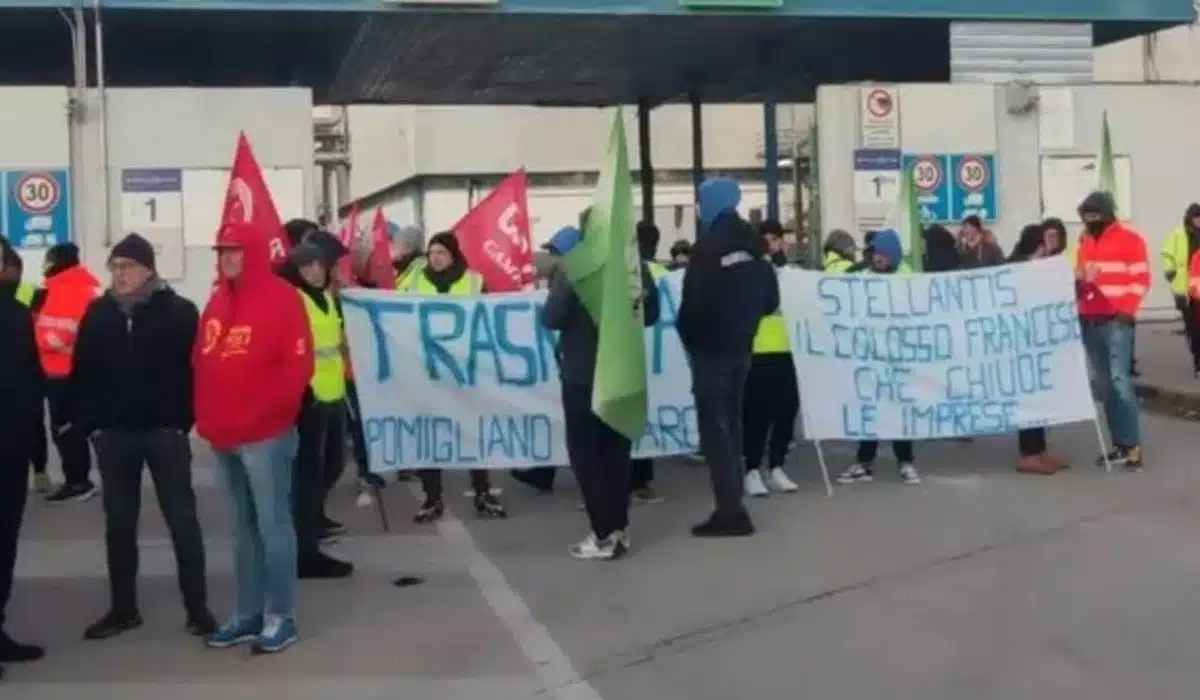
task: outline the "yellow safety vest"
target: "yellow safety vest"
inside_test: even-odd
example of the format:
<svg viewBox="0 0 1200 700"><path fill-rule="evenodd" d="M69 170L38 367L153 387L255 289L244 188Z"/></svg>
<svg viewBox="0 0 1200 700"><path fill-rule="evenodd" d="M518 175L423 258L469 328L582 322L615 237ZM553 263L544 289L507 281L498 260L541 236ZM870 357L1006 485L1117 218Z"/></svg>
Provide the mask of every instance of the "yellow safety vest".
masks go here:
<svg viewBox="0 0 1200 700"><path fill-rule="evenodd" d="M37 290L36 286L26 282L18 283L15 293L15 297L18 302L27 307L31 306Z"/></svg>
<svg viewBox="0 0 1200 700"><path fill-rule="evenodd" d="M662 263L657 261L648 261L647 264L652 279L657 280L666 275L669 271L667 267Z"/></svg>
<svg viewBox="0 0 1200 700"><path fill-rule="evenodd" d="M318 402L327 403L340 401L345 398L347 391L344 362L341 350L342 338L342 320L332 297L328 292L324 293L328 311L324 311L313 301L309 295L301 291L313 338L314 362L314 370L310 385L314 397Z"/></svg>
<svg viewBox="0 0 1200 700"><path fill-rule="evenodd" d="M786 323L781 309L770 315L762 317L759 322L753 341L752 352L756 355L785 353L790 352L790 342L788 336Z"/></svg>
<svg viewBox="0 0 1200 700"><path fill-rule="evenodd" d="M1188 297L1188 288L1189 268L1190 264L1189 255L1189 239L1185 229L1182 225L1177 227L1167 234L1161 250L1161 258L1164 274L1174 273L1174 277L1170 281L1172 294L1178 297Z"/></svg>
<svg viewBox="0 0 1200 700"><path fill-rule="evenodd" d="M408 291L414 280L424 268L426 263L426 258L422 257L418 257L411 261L407 268L396 277L396 289L399 291Z"/></svg>
<svg viewBox="0 0 1200 700"><path fill-rule="evenodd" d="M843 274L849 272L854 265L854 262L835 252L829 251L825 256L823 263L823 268L824 272L832 274Z"/></svg>
<svg viewBox="0 0 1200 700"><path fill-rule="evenodd" d="M450 287L447 294L456 295L473 295L482 293L482 277L472 271L468 271ZM418 274L412 278L406 290L415 293L433 295L438 293L437 288L428 280L424 274Z"/></svg>

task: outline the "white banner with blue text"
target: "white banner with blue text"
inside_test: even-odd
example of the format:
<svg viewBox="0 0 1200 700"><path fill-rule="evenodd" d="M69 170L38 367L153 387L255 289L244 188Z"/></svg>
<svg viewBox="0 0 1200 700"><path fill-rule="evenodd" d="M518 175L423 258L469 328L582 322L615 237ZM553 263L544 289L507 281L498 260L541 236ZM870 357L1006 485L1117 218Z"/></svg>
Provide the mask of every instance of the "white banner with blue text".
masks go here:
<svg viewBox="0 0 1200 700"><path fill-rule="evenodd" d="M540 323L545 291L474 296L424 296L365 290L344 291L343 307L371 472L386 472L418 468L493 469L568 465L554 335ZM634 446L635 458L695 453L699 449L689 367L674 326L683 272L674 272L659 280L660 321L645 331L649 397L647 434Z"/></svg>
<svg viewBox="0 0 1200 700"><path fill-rule="evenodd" d="M1037 261L950 273L829 275L801 270L786 270L781 276L781 297L791 336L794 361L802 393L804 434L809 439L884 440L919 440L1009 433L1028 428L1096 419L1076 308L1073 273L1063 255Z"/></svg>

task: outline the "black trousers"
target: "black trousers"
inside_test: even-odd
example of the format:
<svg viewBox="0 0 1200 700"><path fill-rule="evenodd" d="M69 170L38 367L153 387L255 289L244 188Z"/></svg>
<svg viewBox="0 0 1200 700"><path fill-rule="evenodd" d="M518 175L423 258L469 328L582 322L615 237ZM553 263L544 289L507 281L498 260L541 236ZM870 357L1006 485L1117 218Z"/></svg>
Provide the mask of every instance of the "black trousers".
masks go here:
<svg viewBox="0 0 1200 700"><path fill-rule="evenodd" d="M46 425L38 425L38 429L33 434L33 445L30 460L34 474L46 474L49 457L48 450L48 441L46 431Z"/></svg>
<svg viewBox="0 0 1200 700"><path fill-rule="evenodd" d="M747 471L759 468L765 451L768 458L768 466L773 468L783 465L795 434L795 426L800 407L797 381L791 355L787 353L753 355L747 378L743 406L743 454Z"/></svg>
<svg viewBox="0 0 1200 700"><path fill-rule="evenodd" d="M628 529L631 482L631 459L632 443L597 417L591 408L592 386L563 382L562 397L565 422L567 451L581 492L591 528L596 537L604 539L615 531Z"/></svg>
<svg viewBox="0 0 1200 700"><path fill-rule="evenodd" d="M207 609L205 553L192 482L192 457L188 435L177 430L157 430L144 432L105 431L95 437L99 471L103 481L102 497L105 519L105 538L112 610L119 613L137 612L138 528L141 502L143 469L148 467L158 503L170 535L177 563L178 584L187 610L197 612Z"/></svg>
<svg viewBox="0 0 1200 700"><path fill-rule="evenodd" d="M858 443L856 462L867 467L874 461L878 453L879 441L863 441ZM897 440L891 442L894 458L900 463L910 463L914 461L913 448L913 442L906 440Z"/></svg>
<svg viewBox="0 0 1200 700"><path fill-rule="evenodd" d="M419 469L418 476L427 501L440 501L444 500L443 469ZM472 469L470 473L470 480L472 488L476 494L485 494L489 493L491 486L488 470L480 469Z"/></svg>
<svg viewBox="0 0 1200 700"><path fill-rule="evenodd" d="M555 481L558 468L551 466L545 467L535 467L513 471L518 472L522 474L526 481L539 488L548 489L553 488Z"/></svg>
<svg viewBox="0 0 1200 700"><path fill-rule="evenodd" d="M14 579L19 536L27 499L28 487L28 466L30 449L0 443L0 631L4 630L5 610L11 596Z"/></svg>
<svg viewBox="0 0 1200 700"><path fill-rule="evenodd" d="M729 516L739 516L745 513L744 500L743 433L742 416L745 386L750 364L750 357L732 357L693 355L691 359L692 382L701 447L709 472L717 512Z"/></svg>
<svg viewBox="0 0 1200 700"><path fill-rule="evenodd" d="M54 379L47 382L50 430L61 460L66 484L90 484L91 456L87 436L75 425L68 384L66 379Z"/></svg>
<svg viewBox="0 0 1200 700"><path fill-rule="evenodd" d="M1019 453L1021 457L1039 455L1045 452L1047 448L1046 433L1044 428L1031 428L1018 431L1018 443Z"/></svg>
<svg viewBox="0 0 1200 700"><path fill-rule="evenodd" d="M353 451L353 456L357 470L357 475L361 477L370 473L367 449L363 424L361 417L361 410L355 381L347 381L346 414L346 424L349 430Z"/></svg>
<svg viewBox="0 0 1200 700"><path fill-rule="evenodd" d="M635 459L631 461L631 489L635 490L647 487L654 481L654 460L646 458L641 459Z"/></svg>
<svg viewBox="0 0 1200 700"><path fill-rule="evenodd" d="M343 468L345 406L343 401L325 403L312 401L303 406L297 425L298 433L298 445L293 474L293 501L298 553L302 556L316 554L319 550L319 541L323 532L324 504L329 491L340 476Z"/></svg>

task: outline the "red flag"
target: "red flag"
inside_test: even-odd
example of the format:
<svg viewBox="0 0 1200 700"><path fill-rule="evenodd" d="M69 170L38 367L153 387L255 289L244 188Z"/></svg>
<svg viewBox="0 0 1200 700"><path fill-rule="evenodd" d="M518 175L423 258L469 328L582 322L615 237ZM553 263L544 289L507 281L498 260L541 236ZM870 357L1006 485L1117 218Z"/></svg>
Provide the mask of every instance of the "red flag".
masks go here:
<svg viewBox="0 0 1200 700"><path fill-rule="evenodd" d="M389 289L395 289L395 271L391 262L390 239L387 221L381 207L376 212L371 228L372 246L366 269L369 280L376 288Z"/></svg>
<svg viewBox="0 0 1200 700"><path fill-rule="evenodd" d="M337 278L345 285L350 285L354 284L353 264L360 250L358 230L358 205L356 202L352 207L348 217L343 223L338 233L338 238L349 253L339 260L336 267Z"/></svg>
<svg viewBox="0 0 1200 700"><path fill-rule="evenodd" d="M272 263L278 263L287 257L289 242L283 230L283 224L265 182L261 168L254 155L246 135L243 131L239 136L226 193L219 230L229 223L251 223L266 236L271 236L269 243Z"/></svg>
<svg viewBox="0 0 1200 700"><path fill-rule="evenodd" d="M533 257L527 203L527 178L522 169L508 177L452 227L470 268L482 275L487 290L491 292L512 292L532 288L534 281Z"/></svg>

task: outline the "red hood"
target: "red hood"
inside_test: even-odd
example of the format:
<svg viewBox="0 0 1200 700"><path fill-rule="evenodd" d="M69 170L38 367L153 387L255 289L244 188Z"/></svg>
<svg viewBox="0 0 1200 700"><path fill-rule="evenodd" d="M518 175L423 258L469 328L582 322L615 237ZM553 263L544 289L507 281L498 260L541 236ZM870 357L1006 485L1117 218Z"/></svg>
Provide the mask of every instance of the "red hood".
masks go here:
<svg viewBox="0 0 1200 700"><path fill-rule="evenodd" d="M270 278L272 274L270 247L271 235L259 227L249 224L234 223L223 226L218 233L216 244L217 248L226 247L242 248L244 255L242 274L235 280L237 285L230 285L231 288L244 288ZM218 265L218 282L227 282L226 278Z"/></svg>
<svg viewBox="0 0 1200 700"><path fill-rule="evenodd" d="M61 285L68 286L87 286L92 288L96 288L100 286L99 280L89 271L83 265L75 265L51 276L46 279L45 283L47 287L52 287Z"/></svg>

